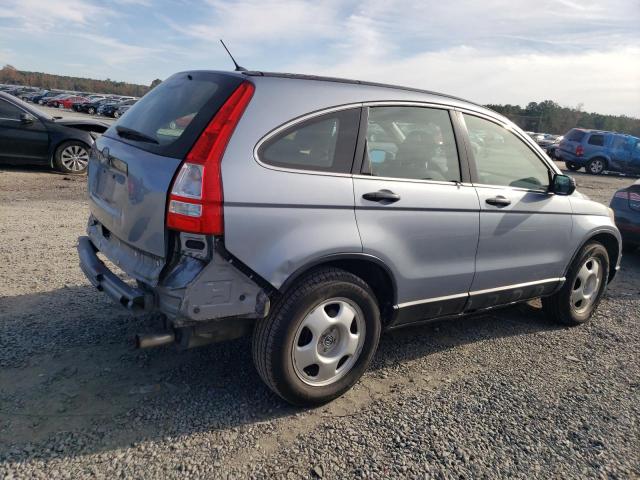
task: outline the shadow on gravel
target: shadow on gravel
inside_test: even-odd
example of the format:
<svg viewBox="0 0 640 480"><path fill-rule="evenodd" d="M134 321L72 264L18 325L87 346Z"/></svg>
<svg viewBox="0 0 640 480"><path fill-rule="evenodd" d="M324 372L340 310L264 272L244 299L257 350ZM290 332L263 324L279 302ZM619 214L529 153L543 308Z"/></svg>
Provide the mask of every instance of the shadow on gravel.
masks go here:
<svg viewBox="0 0 640 480"><path fill-rule="evenodd" d="M37 173L40 172L47 172L57 174L61 174L46 165L14 165L0 164L0 173L5 171L8 172L22 172L20 171Z"/></svg>
<svg viewBox="0 0 640 480"><path fill-rule="evenodd" d="M155 330L156 319L150 315L134 316L114 305L87 285L30 295L0 298L0 462L38 458L71 457L128 447L143 441L170 441L174 437L217 430L223 435L235 435L232 428L248 424L257 425L271 419L292 415L301 411L284 403L263 385L253 367L249 338L178 353L171 347L143 351L135 350L131 340L135 333ZM375 370L463 345L495 338L523 335L558 328L544 318L539 308L526 304L497 311L491 314L429 324L396 331L384 336L373 366Z"/></svg>

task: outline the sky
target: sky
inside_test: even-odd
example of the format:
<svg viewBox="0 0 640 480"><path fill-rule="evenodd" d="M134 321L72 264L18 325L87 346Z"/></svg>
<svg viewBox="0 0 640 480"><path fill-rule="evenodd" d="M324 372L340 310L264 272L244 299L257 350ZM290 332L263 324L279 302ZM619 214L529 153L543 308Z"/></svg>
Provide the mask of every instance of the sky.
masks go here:
<svg viewBox="0 0 640 480"><path fill-rule="evenodd" d="M218 41L223 38L240 64L251 70L278 71L345 77L411 86L460 96L479 103L519 104L550 99L569 107L581 106L586 111L640 117L640 0L402 0L233 0L0 0L0 64L10 64L21 70L149 84L155 78L165 79L174 72L192 69L230 70L234 67Z"/></svg>

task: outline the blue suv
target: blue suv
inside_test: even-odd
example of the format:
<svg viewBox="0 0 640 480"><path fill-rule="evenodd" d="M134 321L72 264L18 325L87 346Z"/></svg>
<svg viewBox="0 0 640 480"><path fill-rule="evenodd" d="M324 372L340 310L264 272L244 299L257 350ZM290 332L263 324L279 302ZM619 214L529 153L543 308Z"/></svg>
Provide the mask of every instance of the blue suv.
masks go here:
<svg viewBox="0 0 640 480"><path fill-rule="evenodd" d="M629 135L612 132L574 128L566 134L556 150L556 156L565 162L568 169L576 171L585 166L586 173L599 174L606 170L634 174L640 174L640 139Z"/></svg>

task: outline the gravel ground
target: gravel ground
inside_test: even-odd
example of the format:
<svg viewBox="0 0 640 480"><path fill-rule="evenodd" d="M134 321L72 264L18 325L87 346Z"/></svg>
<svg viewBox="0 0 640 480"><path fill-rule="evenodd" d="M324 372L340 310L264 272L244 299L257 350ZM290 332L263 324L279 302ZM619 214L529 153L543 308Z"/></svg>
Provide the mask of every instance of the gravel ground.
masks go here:
<svg viewBox="0 0 640 480"><path fill-rule="evenodd" d="M450 478L640 478L640 330L640 254L626 255L619 275L590 325L563 329L546 321L535 302L453 322L441 322L384 335L374 365L352 391L325 407L309 410L291 408L271 393L260 381L252 366L248 338L179 353L171 347L137 352L130 341L135 333L153 330L155 319L149 315L132 316L89 286L78 268L75 245L87 218L84 180L42 171L5 168L0 171L0 335L0 478L271 478L387 478L391 477ZM616 189L633 181L624 177L576 175L580 190L606 204Z"/></svg>

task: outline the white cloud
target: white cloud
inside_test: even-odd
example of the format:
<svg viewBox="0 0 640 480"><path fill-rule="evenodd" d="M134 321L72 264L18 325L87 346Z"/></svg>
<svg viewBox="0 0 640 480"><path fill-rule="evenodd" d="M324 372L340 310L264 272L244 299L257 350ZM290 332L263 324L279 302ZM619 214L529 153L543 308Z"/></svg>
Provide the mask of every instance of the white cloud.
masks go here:
<svg viewBox="0 0 640 480"><path fill-rule="evenodd" d="M377 61L368 56L343 58L339 63L323 67L302 63L291 65L291 69L305 73L319 73L415 87L463 97L481 103L507 103L524 105L531 101L554 100L564 105L573 106L583 103L585 110L603 113L622 114L640 117L640 69L637 60L640 56L640 47L629 46L608 51L560 54L562 55L532 54L515 55L467 47L457 47L437 52L420 53L404 59L383 58Z"/></svg>
<svg viewBox="0 0 640 480"><path fill-rule="evenodd" d="M110 10L84 0L5 0L5 4L0 11L0 18L10 19L14 21L16 26L26 31L35 33L61 26L65 27L83 25L88 24L91 18L113 14Z"/></svg>

